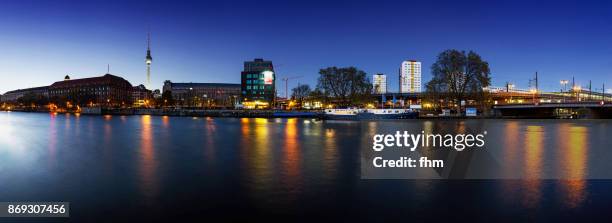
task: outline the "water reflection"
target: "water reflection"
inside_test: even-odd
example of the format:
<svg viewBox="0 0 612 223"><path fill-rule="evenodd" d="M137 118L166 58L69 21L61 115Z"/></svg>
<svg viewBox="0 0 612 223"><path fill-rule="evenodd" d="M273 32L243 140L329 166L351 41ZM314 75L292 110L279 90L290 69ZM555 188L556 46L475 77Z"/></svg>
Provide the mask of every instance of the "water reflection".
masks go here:
<svg viewBox="0 0 612 223"><path fill-rule="evenodd" d="M70 113L66 113L62 116L64 116L64 135L70 135L70 133L71 131L76 133L77 130L78 132L78 129L71 126L71 122Z"/></svg>
<svg viewBox="0 0 612 223"><path fill-rule="evenodd" d="M57 140L58 134L57 136L56 116L54 115L50 115L50 118L49 127L47 131L48 133L48 155L49 153L48 161L49 167L53 167L55 164L56 160Z"/></svg>
<svg viewBox="0 0 612 223"><path fill-rule="evenodd" d="M525 142L525 155L524 159L525 163L523 170L524 172L524 179L522 188L524 189L523 198L522 202L524 206L531 208L539 206L542 195L542 181L540 178L542 174L542 157L543 149L544 131L542 126L528 125L524 136Z"/></svg>
<svg viewBox="0 0 612 223"><path fill-rule="evenodd" d="M0 114L0 151L9 155L26 155L24 149L24 142L22 139L23 136L18 135L17 123L10 117L14 114L10 112L4 112Z"/></svg>
<svg viewBox="0 0 612 223"><path fill-rule="evenodd" d="M323 150L324 158L323 166L324 168L324 174L329 178L333 178L337 173L338 152L336 130L332 128L325 128L324 147L324 152Z"/></svg>
<svg viewBox="0 0 612 223"><path fill-rule="evenodd" d="M506 176L514 176L518 175L516 172L517 168L520 164L518 158L522 145L519 145L520 131L520 126L518 121L509 121L504 124L504 134L503 143L502 160L500 163L502 166L502 173ZM501 186L501 196L504 201L509 202L516 198L516 194L515 189L519 186L516 181L510 180L503 180Z"/></svg>
<svg viewBox="0 0 612 223"><path fill-rule="evenodd" d="M517 157L522 145L519 145L519 137L520 139L519 130L519 123L516 121L510 121L505 124L504 134L505 134L503 145L504 145L503 152L503 157L502 155L503 160L501 163L503 166L504 175L508 176L512 176L516 175L515 170L516 172L516 166L518 166L518 157Z"/></svg>
<svg viewBox="0 0 612 223"><path fill-rule="evenodd" d="M112 169L114 161L115 160L113 156L113 137L112 124L109 122L104 121L106 122L103 122L103 155L104 161L108 164L104 166L107 172L112 172ZM91 122L89 126L94 126Z"/></svg>
<svg viewBox="0 0 612 223"><path fill-rule="evenodd" d="M525 171L525 178L530 179L539 179L542 174L542 159L543 149L544 131L542 126L528 125L524 136L525 142L524 149L525 147L525 168L522 169Z"/></svg>
<svg viewBox="0 0 612 223"><path fill-rule="evenodd" d="M215 160L215 154L216 150L215 145L215 139L217 128L217 126L213 118L208 117L204 120L206 120L205 125L205 132L204 155L208 162L214 162Z"/></svg>
<svg viewBox="0 0 612 223"><path fill-rule="evenodd" d="M285 129L284 154L284 158L282 161L285 175L280 179L283 179L289 188L296 190L296 186L298 185L300 166L300 147L298 139L297 120L298 119L293 118L287 119Z"/></svg>
<svg viewBox="0 0 612 223"><path fill-rule="evenodd" d="M169 122L169 116L162 116L162 125L164 128L168 128L170 123Z"/></svg>
<svg viewBox="0 0 612 223"><path fill-rule="evenodd" d="M242 158L246 164L249 180L253 182L254 189L259 191L261 190L268 191L272 185L273 174L272 163L272 155L270 152L270 139L267 119L261 118L249 119L243 118L241 120L242 138L244 139L242 142L241 148L243 152Z"/></svg>
<svg viewBox="0 0 612 223"><path fill-rule="evenodd" d="M558 129L558 145L561 158L558 169L561 171L561 178L566 179L560 181L560 189L563 191L562 196L563 201L566 207L571 208L576 208L585 200L586 194L585 190L586 184L584 179L587 171L587 165L586 167L588 152L588 128L581 126L574 126L570 124L562 124Z"/></svg>
<svg viewBox="0 0 612 223"><path fill-rule="evenodd" d="M153 129L151 120L151 116L145 115L141 117L141 129L140 152L140 170L142 191L146 197L150 198L154 197L157 191L157 186L155 176L155 171L157 164L155 158L155 154L153 142Z"/></svg>

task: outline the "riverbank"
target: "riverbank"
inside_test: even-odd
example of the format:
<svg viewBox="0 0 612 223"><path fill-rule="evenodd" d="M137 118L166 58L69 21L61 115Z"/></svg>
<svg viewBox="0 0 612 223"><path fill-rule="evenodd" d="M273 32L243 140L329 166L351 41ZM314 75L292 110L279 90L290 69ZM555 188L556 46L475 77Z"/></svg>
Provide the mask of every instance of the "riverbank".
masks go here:
<svg viewBox="0 0 612 223"><path fill-rule="evenodd" d="M49 111L48 109L14 108L8 111L22 112L57 113L77 113L85 115L141 115L164 116L204 117L222 117L245 118L319 118L323 119L325 114L324 110L256 110L234 109L177 109L173 108L153 109L129 108L104 108L94 107L92 108L82 108L79 112L71 110L61 110ZM421 113L416 117L419 119L510 119L608 119L607 116L590 116L562 117L535 115L502 115L501 113L490 112L476 116L464 116L453 114L447 115L443 115L427 113Z"/></svg>
<svg viewBox="0 0 612 223"><path fill-rule="evenodd" d="M145 109L123 108L82 108L80 112L67 110L62 110L50 111L46 109L13 109L9 111L22 112L32 112L47 113L51 112L58 113L77 113L85 115L141 115L164 116L177 116L200 117L223 117L246 118L276 118L283 117L290 118L294 117L311 118L323 118L323 110L249 110L227 109L207 109L170 109L166 108L162 109Z"/></svg>

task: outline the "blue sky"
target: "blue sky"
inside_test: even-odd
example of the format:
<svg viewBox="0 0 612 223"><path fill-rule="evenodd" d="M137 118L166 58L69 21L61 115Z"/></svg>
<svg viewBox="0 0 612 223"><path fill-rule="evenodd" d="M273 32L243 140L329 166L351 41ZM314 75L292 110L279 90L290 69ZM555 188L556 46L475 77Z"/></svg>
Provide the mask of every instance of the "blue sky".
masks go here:
<svg viewBox="0 0 612 223"><path fill-rule="evenodd" d="M160 88L164 79L179 82L215 82L238 83L243 61L261 57L274 61L278 78L289 76L304 76L290 82L290 89L299 82L315 85L319 69L328 66L356 66L369 74L384 73L388 75L390 90L397 91L398 68L402 60L415 59L423 63L423 78L426 82L431 77L429 68L440 52L446 49L474 50L490 63L494 85L502 86L507 80L527 89L529 80L537 70L541 81L540 86L546 90L559 90L559 79L571 79L574 75L578 84L587 85L589 80L593 81L594 88L600 88L604 81L612 89L612 3L603 1L384 1L199 1L2 1L0 12L0 92L17 89L51 84L69 74L75 79L105 74L109 63L112 73L122 76L135 85L145 82L146 31L150 28L152 35L152 82L154 88ZM284 94L284 83L277 83L279 94Z"/></svg>

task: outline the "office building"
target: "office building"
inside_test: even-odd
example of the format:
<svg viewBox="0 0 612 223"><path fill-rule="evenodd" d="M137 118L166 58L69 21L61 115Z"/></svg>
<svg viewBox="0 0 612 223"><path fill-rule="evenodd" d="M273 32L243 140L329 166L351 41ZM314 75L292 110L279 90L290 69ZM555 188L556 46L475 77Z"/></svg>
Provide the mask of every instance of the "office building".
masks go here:
<svg viewBox="0 0 612 223"><path fill-rule="evenodd" d="M42 87L37 87L24 89L20 89L6 92L6 93L1 96L0 101L5 102L17 102L22 98L29 95L31 98L42 99L48 99L49 95L48 92L49 88L48 86L44 86Z"/></svg>
<svg viewBox="0 0 612 223"><path fill-rule="evenodd" d="M402 61L399 71L399 89L400 93L412 93L421 92L421 63L417 61L413 60Z"/></svg>
<svg viewBox="0 0 612 223"><path fill-rule="evenodd" d="M103 76L79 79L72 79L68 76L62 81L54 82L49 88L49 96L51 101L58 102L62 102L66 101L75 105L104 106L128 106L132 104L132 94L133 86L126 80L117 76L109 74Z"/></svg>
<svg viewBox="0 0 612 223"><path fill-rule="evenodd" d="M387 82L386 75L382 74L374 74L373 77L372 84L373 82L373 93L378 94L383 94L387 93Z"/></svg>
<svg viewBox="0 0 612 223"><path fill-rule="evenodd" d="M177 105L189 107L232 107L237 103L240 98L241 88L241 84L217 83L174 83L168 80L165 80L163 88L163 92L171 92L172 97Z"/></svg>
<svg viewBox="0 0 612 223"><path fill-rule="evenodd" d="M142 85L134 86L132 89L132 98L133 106L136 107L148 107L152 105L153 93L152 91L147 89L144 85L140 84Z"/></svg>
<svg viewBox="0 0 612 223"><path fill-rule="evenodd" d="M251 61L244 61L244 69L241 73L241 92L243 105L248 108L262 108L269 107L275 99L275 75L272 61L268 61L258 58Z"/></svg>

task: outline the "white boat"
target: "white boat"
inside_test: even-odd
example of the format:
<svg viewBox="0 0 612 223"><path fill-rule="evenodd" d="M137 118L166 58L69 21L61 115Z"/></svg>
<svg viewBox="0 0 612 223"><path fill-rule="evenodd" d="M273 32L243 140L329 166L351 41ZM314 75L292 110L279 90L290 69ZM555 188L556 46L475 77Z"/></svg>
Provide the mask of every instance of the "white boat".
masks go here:
<svg viewBox="0 0 612 223"><path fill-rule="evenodd" d="M344 120L365 120L388 119L410 119L418 117L418 112L411 109L325 109L325 119Z"/></svg>

